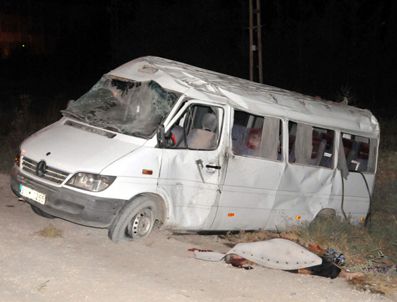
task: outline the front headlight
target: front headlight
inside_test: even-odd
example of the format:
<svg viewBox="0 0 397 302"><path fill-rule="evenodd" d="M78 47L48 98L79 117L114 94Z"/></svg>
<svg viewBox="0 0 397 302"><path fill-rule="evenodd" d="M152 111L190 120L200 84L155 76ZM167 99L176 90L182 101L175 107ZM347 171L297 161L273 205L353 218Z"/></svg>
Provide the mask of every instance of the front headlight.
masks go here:
<svg viewBox="0 0 397 302"><path fill-rule="evenodd" d="M75 174L71 177L67 183L68 185L85 190L96 192L99 192L104 190L112 184L116 178L115 176L108 176L96 174L86 173L80 172Z"/></svg>

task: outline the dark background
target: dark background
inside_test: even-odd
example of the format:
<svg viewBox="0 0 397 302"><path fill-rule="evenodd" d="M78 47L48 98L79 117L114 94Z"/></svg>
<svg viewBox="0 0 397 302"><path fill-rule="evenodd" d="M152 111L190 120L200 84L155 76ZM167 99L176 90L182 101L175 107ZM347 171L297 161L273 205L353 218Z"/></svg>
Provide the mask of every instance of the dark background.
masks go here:
<svg viewBox="0 0 397 302"><path fill-rule="evenodd" d="M32 107L39 110L56 101L65 107L67 100L77 98L94 84L102 74L125 62L140 56L153 55L172 59L216 71L248 79L249 70L248 49L248 0L92 0L82 1L50 0L0 0L0 108L3 112L18 105L15 99L27 95L32 98ZM262 0L262 26L264 83L337 101L347 96L350 104L369 109L382 118L394 118L396 114L396 97L397 3L392 0Z"/></svg>

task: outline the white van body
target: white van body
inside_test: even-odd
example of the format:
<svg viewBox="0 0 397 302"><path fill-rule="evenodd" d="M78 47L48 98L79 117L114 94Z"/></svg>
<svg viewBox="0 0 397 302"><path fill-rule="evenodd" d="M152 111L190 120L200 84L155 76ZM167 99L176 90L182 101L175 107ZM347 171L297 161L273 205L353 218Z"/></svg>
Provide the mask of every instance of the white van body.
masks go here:
<svg viewBox="0 0 397 302"><path fill-rule="evenodd" d="M221 74L158 57L143 57L127 63L111 71L88 93L66 109L61 119L34 134L22 143L20 160L12 170L12 189L18 195L26 199L39 214L58 217L84 225L109 228L109 236L116 241L125 237L137 238L148 235L156 219L169 229L181 231L206 231L282 229L289 225L312 221L322 209L334 209L338 215L350 216L355 221L364 219L369 209L374 184L380 132L378 122L369 111L338 103L331 102ZM147 105L144 99L134 100L148 91L152 95L151 104ZM127 95L129 103L123 104L125 112L116 110L118 102ZM178 129L184 133L177 143L176 133ZM137 120L123 124L130 115ZM150 130L137 128L148 123ZM107 100L101 105L101 94ZM118 122L109 125L108 118ZM168 103L164 108L161 100ZM204 129L205 122L210 129Z"/></svg>

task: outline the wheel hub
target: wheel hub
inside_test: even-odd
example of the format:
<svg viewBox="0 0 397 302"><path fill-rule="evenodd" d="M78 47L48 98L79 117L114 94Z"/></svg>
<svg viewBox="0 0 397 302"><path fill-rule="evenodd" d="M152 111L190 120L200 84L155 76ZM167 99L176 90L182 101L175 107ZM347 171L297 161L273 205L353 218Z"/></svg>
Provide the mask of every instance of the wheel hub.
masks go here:
<svg viewBox="0 0 397 302"><path fill-rule="evenodd" d="M128 227L127 228L128 235L133 238L142 237L146 236L150 231L152 226L153 220L153 215L151 210L149 209L144 209L140 211L132 218L132 219Z"/></svg>

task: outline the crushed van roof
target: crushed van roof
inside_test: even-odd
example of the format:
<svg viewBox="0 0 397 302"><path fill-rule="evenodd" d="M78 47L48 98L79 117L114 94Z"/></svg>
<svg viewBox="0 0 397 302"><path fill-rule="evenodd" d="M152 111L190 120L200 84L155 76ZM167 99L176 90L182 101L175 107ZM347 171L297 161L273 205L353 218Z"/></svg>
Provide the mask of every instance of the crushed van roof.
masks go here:
<svg viewBox="0 0 397 302"><path fill-rule="evenodd" d="M336 102L321 100L317 98L286 90L207 70L172 60L151 56L146 56L131 61L109 72L108 75L139 81L145 81L154 80L165 88L181 92L189 97L204 100L215 100L223 103L227 103L236 108L248 111L255 114L259 114L283 117L287 117L292 120L328 127L340 129L347 129L358 134L375 137L379 136L379 125L376 119L369 110L359 108Z"/></svg>

